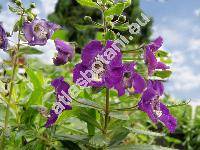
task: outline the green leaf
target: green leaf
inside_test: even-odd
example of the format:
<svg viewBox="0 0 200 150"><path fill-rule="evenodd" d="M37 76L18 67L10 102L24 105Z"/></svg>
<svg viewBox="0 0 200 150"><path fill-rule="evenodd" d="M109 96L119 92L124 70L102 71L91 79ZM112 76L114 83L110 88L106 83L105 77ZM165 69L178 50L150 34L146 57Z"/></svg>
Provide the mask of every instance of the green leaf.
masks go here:
<svg viewBox="0 0 200 150"><path fill-rule="evenodd" d="M105 136L101 135L96 135L92 137L89 141L90 146L97 148L101 148L107 146L108 145L108 141L107 141Z"/></svg>
<svg viewBox="0 0 200 150"><path fill-rule="evenodd" d="M163 79L168 78L171 76L172 72L168 70L163 70L165 71L156 71L154 74L154 76L159 77Z"/></svg>
<svg viewBox="0 0 200 150"><path fill-rule="evenodd" d="M108 40L115 40L116 36L114 32L112 31L108 31L105 36L105 39Z"/></svg>
<svg viewBox="0 0 200 150"><path fill-rule="evenodd" d="M104 37L103 34L103 32L97 32L96 35L96 40L102 41Z"/></svg>
<svg viewBox="0 0 200 150"><path fill-rule="evenodd" d="M69 40L67 39L68 35L68 32L65 30L59 30L55 31L51 38L53 40L57 39L57 38L61 40Z"/></svg>
<svg viewBox="0 0 200 150"><path fill-rule="evenodd" d="M132 1L133 0L126 0L124 3L126 8L130 6Z"/></svg>
<svg viewBox="0 0 200 150"><path fill-rule="evenodd" d="M116 126L118 127L113 130L112 131L110 143L110 145L115 146L113 145L117 145L126 138L129 133L130 133L129 130L123 127L119 126Z"/></svg>
<svg viewBox="0 0 200 150"><path fill-rule="evenodd" d="M77 111L75 114L77 117L78 118L83 121L89 124L98 128L98 129L102 129L101 128L100 124L96 121L96 119L91 116L87 109L85 109L81 108L81 111Z"/></svg>
<svg viewBox="0 0 200 150"><path fill-rule="evenodd" d="M9 5L8 6L10 11L14 13L18 11L18 10Z"/></svg>
<svg viewBox="0 0 200 150"><path fill-rule="evenodd" d="M94 8L99 8L100 10L100 6L96 3L91 0L76 0L80 5Z"/></svg>
<svg viewBox="0 0 200 150"><path fill-rule="evenodd" d="M168 52L162 50L158 50L160 51L157 51L156 55L159 57L168 57Z"/></svg>
<svg viewBox="0 0 200 150"><path fill-rule="evenodd" d="M106 16L115 15L121 15L125 8L125 4L123 3L118 3L108 9L104 12L105 18Z"/></svg>
<svg viewBox="0 0 200 150"><path fill-rule="evenodd" d="M37 49L32 47L27 46L25 47L20 48L20 52L19 50L20 54L34 55L32 54L43 54L43 52Z"/></svg>
<svg viewBox="0 0 200 150"><path fill-rule="evenodd" d="M173 149L164 147L153 145L133 145L129 144L131 145L122 145L111 147L110 150L175 150Z"/></svg>
<svg viewBox="0 0 200 150"><path fill-rule="evenodd" d="M132 128L128 127L125 128L127 129L131 132L138 134L141 134L151 136L162 137L166 135L162 133L158 133L150 131L137 129Z"/></svg>
<svg viewBox="0 0 200 150"><path fill-rule="evenodd" d="M95 126L94 126L89 123L87 123L87 127L89 136L94 136L95 134ZM89 115L95 120L96 120L96 110L95 109L91 109L89 110L88 111Z"/></svg>
<svg viewBox="0 0 200 150"><path fill-rule="evenodd" d="M67 140L75 142L87 142L88 141L88 137L85 135L71 135L64 133L66 134L61 134L59 133L55 135L55 138L61 140Z"/></svg>
<svg viewBox="0 0 200 150"><path fill-rule="evenodd" d="M103 27L100 25L84 25L74 24L75 28L80 31L84 31L90 29L96 29L96 28L100 29Z"/></svg>
<svg viewBox="0 0 200 150"><path fill-rule="evenodd" d="M128 25L126 24L122 24L124 25L116 25L115 24L114 29L121 31L127 31L128 29Z"/></svg>
<svg viewBox="0 0 200 150"><path fill-rule="evenodd" d="M100 105L96 103L96 102L84 99L79 99L78 101L84 104L78 104L78 106L88 108L94 108L94 110L96 106L97 107L102 108L99 106Z"/></svg>
<svg viewBox="0 0 200 150"><path fill-rule="evenodd" d="M109 116L113 118L115 118L121 120L129 120L129 116L126 114L122 112L113 112L109 113Z"/></svg>
<svg viewBox="0 0 200 150"><path fill-rule="evenodd" d="M28 104L33 105L42 105L42 100L44 93L44 88L43 90L41 79L40 81L41 76L39 76L39 74L28 68L27 67L26 71L29 77L32 84L33 84L33 88L34 88L30 98L29 99Z"/></svg>

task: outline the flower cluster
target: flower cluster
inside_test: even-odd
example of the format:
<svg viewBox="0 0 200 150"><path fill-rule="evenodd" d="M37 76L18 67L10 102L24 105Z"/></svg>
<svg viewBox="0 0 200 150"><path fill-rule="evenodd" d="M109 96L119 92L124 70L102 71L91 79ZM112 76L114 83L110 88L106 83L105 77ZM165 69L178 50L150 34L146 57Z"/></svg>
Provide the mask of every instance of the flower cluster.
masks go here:
<svg viewBox="0 0 200 150"><path fill-rule="evenodd" d="M41 20L37 19L36 19L31 22L24 22L23 27L23 29L24 35L30 46L40 45L44 45L46 44L48 39L50 39L53 33L57 30L61 28L59 25L46 21L42 19ZM72 59L74 55L74 48L68 43L64 41L57 39L53 42L55 42L56 49L58 52L58 54L56 58L53 58L53 61L56 66L58 66L63 65L67 63L67 61Z"/></svg>
<svg viewBox="0 0 200 150"><path fill-rule="evenodd" d="M118 91L118 95L121 96L127 93L132 94L141 94L141 99L138 104L138 108L143 111L147 113L151 120L155 123L159 121L163 122L170 131L170 132L174 132L177 124L176 120L170 113L166 106L160 101L160 97L164 94L164 87L161 81L144 79L140 74L136 72L135 67L138 65L134 62L130 63L123 63L122 58L122 54L119 47L116 48L116 44L114 41L108 40L104 46L101 41L93 40L83 48L81 58L82 62L76 65L73 71L73 82L81 86L100 87L114 88ZM58 30L60 26L50 22L43 20L36 19L31 22L24 22L23 29L24 34L27 41L29 45L33 46L38 45L45 45L48 39L50 39L54 31ZM53 125L56 121L58 117L64 110L68 110L72 109L71 105L71 99L69 95L68 97L69 84L65 82L63 76L52 81L52 85L55 89L56 95L56 102L54 106L50 112L46 125L46 127ZM155 54L162 45L163 39L160 37L154 41L150 44L145 47L144 55L144 59L148 69L149 76L152 76L155 70L160 69L165 70L170 68L163 63L158 61ZM53 61L56 66L63 65L65 64L74 57L74 50L72 46L64 41L57 39L53 42L55 42L56 49L58 52L56 58L53 58ZM5 30L3 28L0 24L0 49L7 50L8 41Z"/></svg>
<svg viewBox="0 0 200 150"><path fill-rule="evenodd" d="M84 47L82 51L81 58L82 62L75 66L73 72L73 80L77 85L85 87L105 87L110 89L113 88L118 91L118 95L121 96L125 94L141 94L141 99L137 107L142 111L146 112L152 121L156 123L159 121L163 122L170 132L174 132L177 124L176 119L172 116L167 108L160 100L160 98L164 92L164 87L162 81L146 79L136 72L137 63L133 62L129 63L123 63L121 50L114 41L108 40L105 45L101 41L93 40ZM23 23L23 33L30 46L41 45L45 45L55 31L61 28L59 25L43 20L36 19L31 22L27 21ZM55 88L56 98L56 102L49 115L45 126L48 127L54 124L61 113L65 110L71 110L71 97L68 95L70 86L67 82L65 82L63 76L52 81L51 85ZM157 69L165 70L170 68L156 58L156 53L163 43L163 39L160 37L144 48L144 61L148 68L148 75L152 76ZM57 39L54 41L58 55L52 60L56 66L64 65L74 57L74 49L68 42ZM8 41L6 33L1 24L0 25L0 49L6 50L8 45Z"/></svg>
<svg viewBox="0 0 200 150"><path fill-rule="evenodd" d="M92 41L86 45L82 52L82 62L76 65L74 69L73 75L73 79L75 83L81 86L102 87L113 88L117 90L119 97L123 95L127 92L131 94L142 94L141 99L138 104L138 108L143 111L147 113L151 120L156 124L159 120L164 123L170 132L174 132L177 124L176 119L170 114L168 109L164 104L160 102L160 98L164 92L164 87L161 81L156 80L154 81L143 78L140 74L136 72L135 67L138 65L134 62L130 63L122 63L122 53L119 51L115 51L115 57L110 60L105 57L98 57L101 56L109 56L107 55L101 55L107 50L112 48L113 41L107 41L105 48L100 41ZM152 76L156 69L160 69L165 70L170 68L163 63L156 60L155 52L162 46L163 40L160 36L154 41L150 44L145 47L144 58L145 56L145 62L148 67L149 76ZM95 63L100 60L100 64ZM98 72L93 70L97 70L100 72ZM87 70L92 70L92 72ZM109 63L106 62L109 61Z"/></svg>

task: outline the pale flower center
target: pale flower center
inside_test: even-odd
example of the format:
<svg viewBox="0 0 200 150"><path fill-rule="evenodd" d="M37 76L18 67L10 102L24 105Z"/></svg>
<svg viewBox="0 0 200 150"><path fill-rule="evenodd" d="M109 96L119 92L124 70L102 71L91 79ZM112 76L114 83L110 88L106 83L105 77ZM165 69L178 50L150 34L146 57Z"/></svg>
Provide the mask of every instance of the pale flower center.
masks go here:
<svg viewBox="0 0 200 150"><path fill-rule="evenodd" d="M92 82L93 81L99 82L102 81L102 77L105 72L106 65L105 67L105 65L102 61L100 66L100 64L95 64L94 66L95 70L93 70L92 78Z"/></svg>
<svg viewBox="0 0 200 150"><path fill-rule="evenodd" d="M0 45L1 47L3 43L3 39L0 35Z"/></svg>
<svg viewBox="0 0 200 150"><path fill-rule="evenodd" d="M162 116L163 113L160 108L160 104L159 97L157 96L152 100L151 104L153 111L153 113L157 116L155 117L159 117L158 118Z"/></svg>
<svg viewBox="0 0 200 150"><path fill-rule="evenodd" d="M48 30L44 27L38 23L38 24L35 25L34 28L35 35L40 39L44 39L47 38Z"/></svg>

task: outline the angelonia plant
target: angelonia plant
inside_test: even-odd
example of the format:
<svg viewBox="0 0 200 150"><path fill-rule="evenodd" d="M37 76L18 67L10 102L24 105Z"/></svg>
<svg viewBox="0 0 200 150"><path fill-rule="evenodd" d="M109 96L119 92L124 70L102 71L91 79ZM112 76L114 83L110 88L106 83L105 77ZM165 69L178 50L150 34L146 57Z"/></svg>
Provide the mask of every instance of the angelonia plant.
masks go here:
<svg viewBox="0 0 200 150"><path fill-rule="evenodd" d="M29 146L33 143L33 149L59 149L62 145L64 140L68 141L68 145L70 148L70 142L76 143L83 149L105 149L120 145L130 132L134 132L134 126L126 118L134 114L136 110L146 113L150 119L155 124L161 122L171 133L175 132L177 121L170 113L169 108L161 101L164 94L164 83L171 76L170 65L170 56L166 51L160 50L163 43L163 38L159 37L149 43L145 43L142 45L129 45L129 41L134 39L134 35L140 35L141 28L148 24L151 20L142 12L134 23L130 23L123 14L123 10L131 4L131 0L77 0L78 3L84 7L96 9L102 13L102 22L94 22L90 16L85 16L84 19L88 26L97 29L97 37L86 43L82 49L81 54L75 53L76 41L65 41L60 35L64 29L59 25L37 17L33 10L36 6L33 2L27 9L20 0L13 0L9 8L11 12L19 16L11 34L5 31L3 21L0 25L0 47L4 52L9 54L10 60L4 62L4 76L7 80L4 82L6 86L1 92L1 100L6 107L1 131L1 147L6 149L9 139L15 132L15 136L21 138L12 140L20 147L25 146L26 149L31 149ZM56 56L52 60L55 68L73 66L73 71L67 73L72 75L71 77L59 76L52 78L50 82L46 82L46 89L42 93L43 88L40 84L41 80L28 65L22 64L25 71L23 74L19 72L22 54L38 53L34 46L43 46L47 44L47 41L54 39ZM17 84L21 85L20 87L24 93L28 93L25 88L31 80L34 90L31 95L19 99L21 94L16 91ZM54 98L54 104L50 103L48 105L44 102L36 103L41 99L41 94L46 92L55 93L50 98ZM74 125L67 127L70 121L78 121L73 119L73 116L86 124L86 126L79 125L80 121ZM20 111L27 110L26 112L30 117L24 118ZM129 31L130 35L124 35L119 30ZM13 36L17 37L17 43L11 40ZM34 147L34 145L40 145L36 142L42 143L41 147ZM64 119L68 119L68 124L64 124ZM28 111L35 107L37 111ZM26 128L30 127L35 129L30 131ZM56 132L59 130L62 135ZM29 122L26 120L32 120L33 122ZM27 121L23 124L23 120Z"/></svg>

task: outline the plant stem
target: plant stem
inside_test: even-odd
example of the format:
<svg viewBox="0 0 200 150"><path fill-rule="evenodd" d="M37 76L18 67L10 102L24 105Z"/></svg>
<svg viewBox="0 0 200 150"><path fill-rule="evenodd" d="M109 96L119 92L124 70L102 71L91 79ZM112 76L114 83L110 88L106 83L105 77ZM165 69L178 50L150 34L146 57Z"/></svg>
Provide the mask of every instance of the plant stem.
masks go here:
<svg viewBox="0 0 200 150"><path fill-rule="evenodd" d="M110 103L109 99L110 93L109 88L106 88L106 98L105 111L105 119L104 130L103 131L105 135L107 133L107 129L109 121L109 111L110 113L109 109Z"/></svg>
<svg viewBox="0 0 200 150"><path fill-rule="evenodd" d="M146 45L143 44L137 48L133 50L123 50L122 52L123 54L128 53L134 53L143 52L144 46ZM142 50L141 51L141 49L142 49Z"/></svg>
<svg viewBox="0 0 200 150"><path fill-rule="evenodd" d="M8 126L9 117L10 109L9 111L10 107L9 105L12 100L12 96L13 92L14 84L16 74L17 66L17 62L18 58L17 54L20 48L20 36L21 32L19 29L18 34L18 40L17 47L14 52L12 67L13 67L12 72L12 74L10 84L9 95L8 102L5 115L4 125L3 140L2 138L3 149L4 149L5 133L6 130ZM20 17L21 20L23 16L23 12Z"/></svg>

